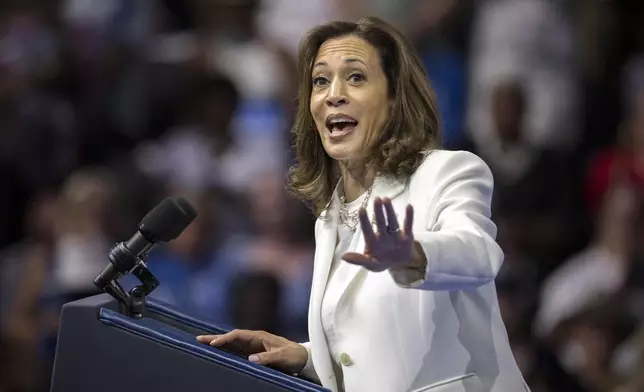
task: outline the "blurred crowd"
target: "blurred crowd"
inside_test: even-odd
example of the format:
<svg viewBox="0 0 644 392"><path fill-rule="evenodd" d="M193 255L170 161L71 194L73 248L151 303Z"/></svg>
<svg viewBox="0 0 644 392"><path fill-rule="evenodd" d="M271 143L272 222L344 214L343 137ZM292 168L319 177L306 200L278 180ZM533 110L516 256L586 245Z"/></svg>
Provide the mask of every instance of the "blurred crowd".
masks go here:
<svg viewBox="0 0 644 392"><path fill-rule="evenodd" d="M644 392L644 214L644 3L634 1L560 0L2 0L0 10L0 392L47 391L62 303L97 293L91 281L107 262L110 246L132 235L141 217L167 195L183 195L200 211L197 220L175 241L154 252L148 265L162 283L152 296L228 326L266 330L300 341L308 339L306 320L314 248L313 217L303 204L285 196L284 172L293 159L289 130L294 108L297 44L311 26L333 19L354 19L367 15L379 16L399 27L416 44L438 98L446 148L472 150L486 161L496 177L493 213L506 259L497 281L500 305L515 355L533 392Z"/></svg>

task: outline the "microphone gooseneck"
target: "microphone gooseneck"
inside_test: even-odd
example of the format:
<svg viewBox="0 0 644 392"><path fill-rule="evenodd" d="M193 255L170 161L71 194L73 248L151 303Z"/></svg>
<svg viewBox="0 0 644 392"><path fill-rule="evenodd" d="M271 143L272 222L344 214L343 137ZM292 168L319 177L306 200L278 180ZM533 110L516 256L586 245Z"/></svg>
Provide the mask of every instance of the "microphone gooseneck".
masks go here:
<svg viewBox="0 0 644 392"><path fill-rule="evenodd" d="M103 291L115 280L135 269L159 243L169 242L177 238L190 224L196 218L197 213L193 206L185 199L181 197L175 198L166 198L141 219L137 230L129 240L117 243L111 249L108 256L110 262L105 268L94 280L94 284Z"/></svg>

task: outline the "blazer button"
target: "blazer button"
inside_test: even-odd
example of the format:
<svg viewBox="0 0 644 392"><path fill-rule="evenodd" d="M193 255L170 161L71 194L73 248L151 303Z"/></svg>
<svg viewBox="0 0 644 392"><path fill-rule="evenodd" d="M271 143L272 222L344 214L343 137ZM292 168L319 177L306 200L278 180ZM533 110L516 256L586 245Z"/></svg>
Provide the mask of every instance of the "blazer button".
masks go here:
<svg viewBox="0 0 644 392"><path fill-rule="evenodd" d="M353 362L350 356L346 353L342 353L340 356L340 363L345 366L350 366L354 363Z"/></svg>

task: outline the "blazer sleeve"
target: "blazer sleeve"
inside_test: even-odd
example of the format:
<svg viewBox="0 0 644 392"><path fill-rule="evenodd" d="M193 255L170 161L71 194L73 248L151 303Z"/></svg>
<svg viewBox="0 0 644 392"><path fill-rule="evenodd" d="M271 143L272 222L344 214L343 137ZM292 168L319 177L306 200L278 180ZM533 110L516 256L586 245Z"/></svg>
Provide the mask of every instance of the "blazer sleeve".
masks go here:
<svg viewBox="0 0 644 392"><path fill-rule="evenodd" d="M299 344L306 348L308 353L308 357L307 362L303 369L298 374L310 380L315 382L320 383L319 377L317 374L313 365L311 353L311 346L309 342Z"/></svg>
<svg viewBox="0 0 644 392"><path fill-rule="evenodd" d="M500 246L495 242L497 229L491 218L491 202L493 190L493 178L489 167L477 156L468 152L444 152L448 156L443 159L427 159L416 172L415 189L410 188L410 192L420 193L412 196L421 208L414 206L416 214L425 214L428 227L414 229L414 237L425 255L427 263L424 271L400 270L390 272L395 282L402 287L426 290L457 290L478 287L494 280L502 264L504 256Z"/></svg>

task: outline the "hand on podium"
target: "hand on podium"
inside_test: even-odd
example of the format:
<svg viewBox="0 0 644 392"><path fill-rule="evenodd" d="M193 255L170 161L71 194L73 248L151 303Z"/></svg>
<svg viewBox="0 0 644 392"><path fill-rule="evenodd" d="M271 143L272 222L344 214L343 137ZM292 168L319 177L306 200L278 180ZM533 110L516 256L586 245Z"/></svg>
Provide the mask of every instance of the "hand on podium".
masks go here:
<svg viewBox="0 0 644 392"><path fill-rule="evenodd" d="M198 341L215 347L233 351L248 356L249 361L264 365L268 365L284 372L291 374L299 373L303 369L307 362L308 358L308 352L302 345L264 331L238 330L233 331L220 335L202 335L197 337Z"/></svg>

